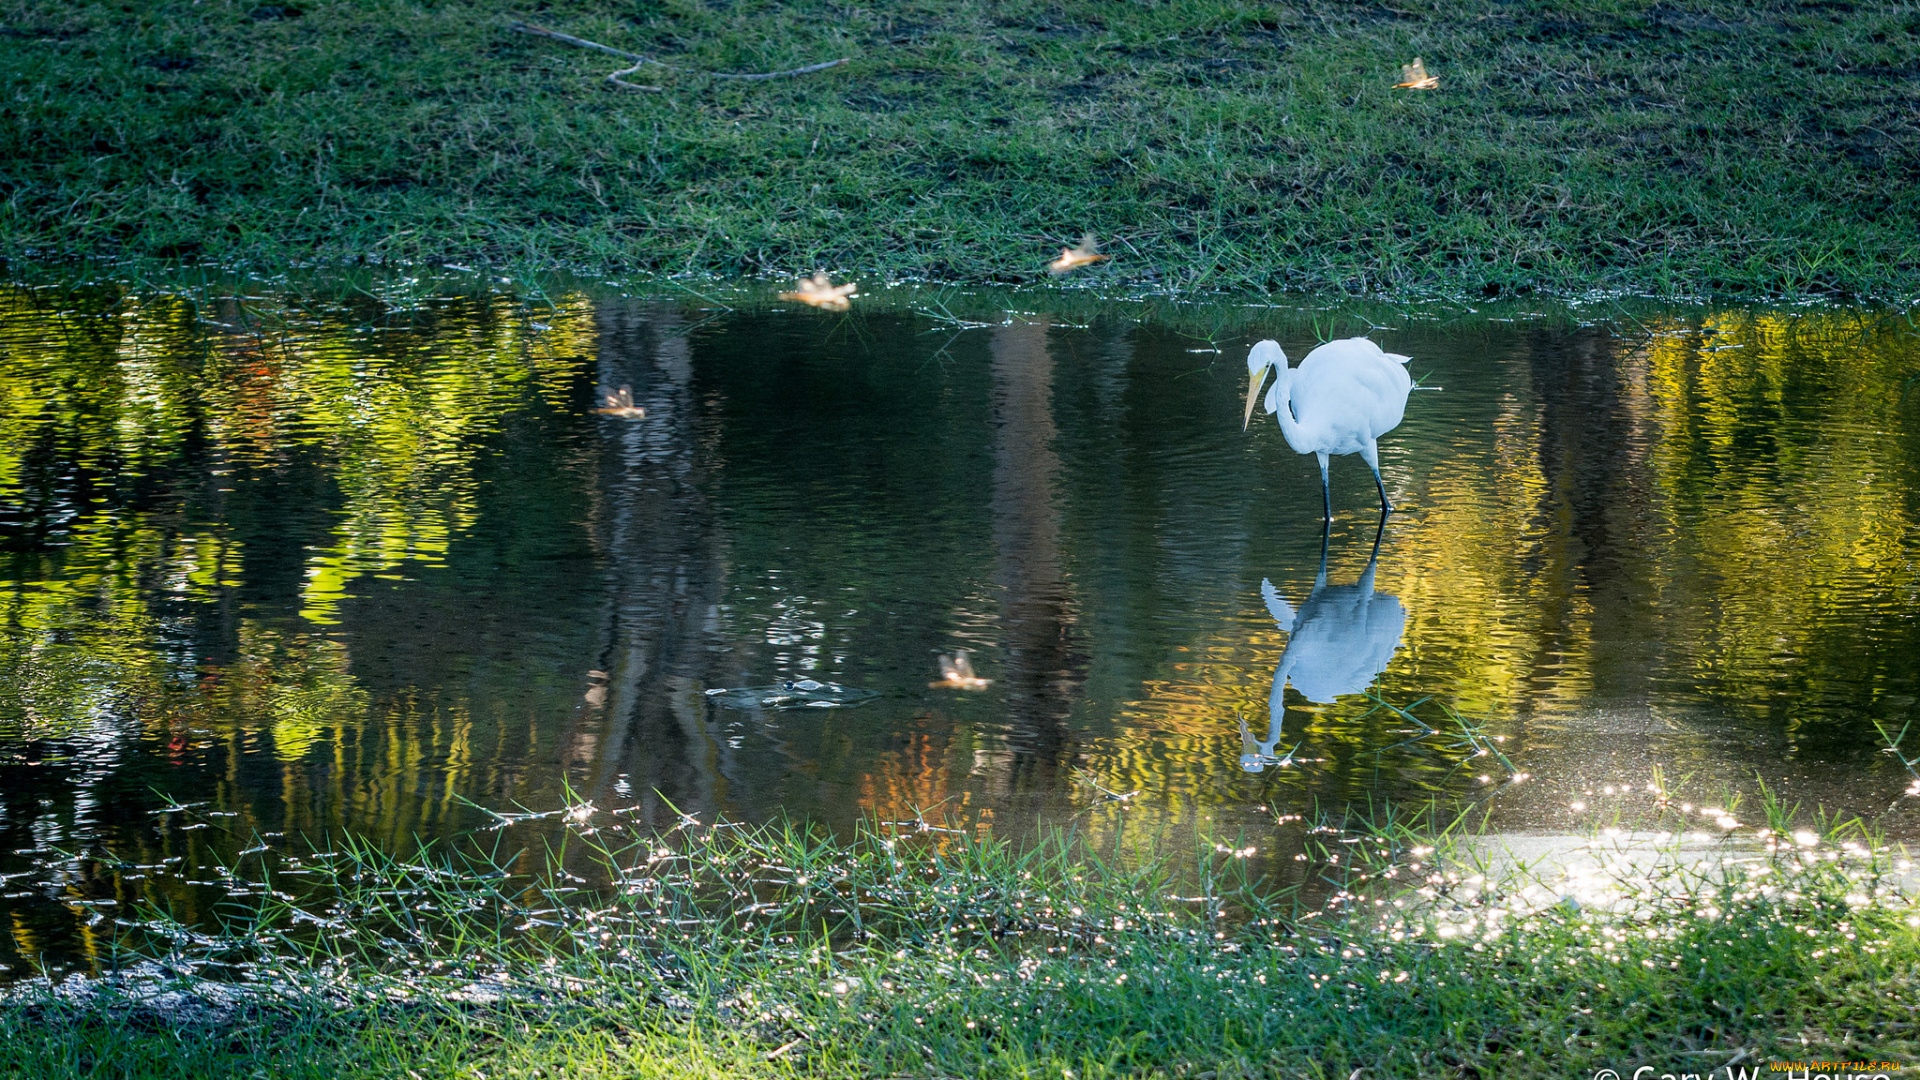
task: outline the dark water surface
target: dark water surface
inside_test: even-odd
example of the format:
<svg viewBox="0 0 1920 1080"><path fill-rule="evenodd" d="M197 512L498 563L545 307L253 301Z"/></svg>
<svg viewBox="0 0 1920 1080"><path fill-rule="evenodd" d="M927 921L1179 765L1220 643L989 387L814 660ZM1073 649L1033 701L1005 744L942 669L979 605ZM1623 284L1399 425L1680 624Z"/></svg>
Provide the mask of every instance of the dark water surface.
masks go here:
<svg viewBox="0 0 1920 1080"><path fill-rule="evenodd" d="M1243 835L1284 875L1294 814L1484 798L1499 830L1546 835L1589 825L1615 790L1664 782L1679 800L1752 816L1761 780L1790 799L1875 818L1896 837L1920 835L1913 776L1883 740L1920 714L1920 338L1906 320L1850 312L1640 311L1606 328L1563 317L1400 316L1371 333L1426 378L1381 454L1396 512L1377 537L1373 481L1357 458L1337 459L1324 589L1317 475L1268 418L1240 430L1247 346L1274 335L1297 363L1319 335L1367 330L1324 313L1256 309L989 313L972 329L880 300L850 316L574 293L537 306L505 294L414 290L203 301L107 290L0 290L0 914L9 925L0 964L93 962L118 913L158 900L190 920L213 905L219 865L351 831L398 850L488 825L488 808L641 807L644 819L797 816L835 827L916 816L1014 836L1051 821L1121 850ZM967 648L985 689L939 687L941 655ZM645 420L594 415L600 393L628 384ZM875 695L778 691L804 679ZM1424 738L1384 700L1440 728Z"/></svg>

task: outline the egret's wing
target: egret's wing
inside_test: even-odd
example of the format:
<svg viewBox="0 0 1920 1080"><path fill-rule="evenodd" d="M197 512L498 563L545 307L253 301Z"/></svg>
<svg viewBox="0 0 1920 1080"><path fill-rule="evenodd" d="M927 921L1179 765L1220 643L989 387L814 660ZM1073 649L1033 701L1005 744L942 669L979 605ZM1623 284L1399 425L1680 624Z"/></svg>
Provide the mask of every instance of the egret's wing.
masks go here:
<svg viewBox="0 0 1920 1080"><path fill-rule="evenodd" d="M962 649L957 651L952 663L955 673L962 679L970 680L976 677L970 661L969 655L967 650Z"/></svg>
<svg viewBox="0 0 1920 1080"><path fill-rule="evenodd" d="M938 659L942 677L950 682L958 679L960 675L959 669L954 659L944 654L940 654Z"/></svg>
<svg viewBox="0 0 1920 1080"><path fill-rule="evenodd" d="M1326 342L1304 357L1290 388L1290 402L1297 417L1317 417L1320 430L1354 444L1381 437L1400 423L1412 382L1404 364L1364 337Z"/></svg>
<svg viewBox="0 0 1920 1080"><path fill-rule="evenodd" d="M1295 624L1297 616L1295 611L1268 579L1263 578L1261 589L1262 596L1267 608L1281 630L1291 632Z"/></svg>

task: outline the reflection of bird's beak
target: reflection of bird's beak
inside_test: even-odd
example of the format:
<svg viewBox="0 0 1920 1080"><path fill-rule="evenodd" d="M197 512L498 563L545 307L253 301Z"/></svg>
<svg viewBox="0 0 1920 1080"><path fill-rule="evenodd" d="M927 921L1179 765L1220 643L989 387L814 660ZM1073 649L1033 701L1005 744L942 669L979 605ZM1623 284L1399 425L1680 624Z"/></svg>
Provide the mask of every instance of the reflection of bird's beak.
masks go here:
<svg viewBox="0 0 1920 1080"><path fill-rule="evenodd" d="M1245 413L1243 419L1243 431L1250 427L1250 419L1269 370L1268 366L1252 374L1245 405Z"/></svg>

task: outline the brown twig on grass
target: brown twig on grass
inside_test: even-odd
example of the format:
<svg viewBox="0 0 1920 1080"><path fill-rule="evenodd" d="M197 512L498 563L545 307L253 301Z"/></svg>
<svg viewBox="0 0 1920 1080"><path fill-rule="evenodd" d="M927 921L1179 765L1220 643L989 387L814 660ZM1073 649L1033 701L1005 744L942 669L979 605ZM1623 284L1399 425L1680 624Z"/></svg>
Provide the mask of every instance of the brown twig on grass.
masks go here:
<svg viewBox="0 0 1920 1080"><path fill-rule="evenodd" d="M515 22L509 25L514 31L550 38L578 47L605 52L634 62L632 66L617 71L607 76L609 82L632 89L659 91L660 87L625 82L621 77L636 72L640 67L651 65L674 71L689 71L712 78L747 81L761 81L821 71L849 63L851 58L842 58L782 71L759 73L732 73L710 72L682 68L642 55L527 23Z"/></svg>

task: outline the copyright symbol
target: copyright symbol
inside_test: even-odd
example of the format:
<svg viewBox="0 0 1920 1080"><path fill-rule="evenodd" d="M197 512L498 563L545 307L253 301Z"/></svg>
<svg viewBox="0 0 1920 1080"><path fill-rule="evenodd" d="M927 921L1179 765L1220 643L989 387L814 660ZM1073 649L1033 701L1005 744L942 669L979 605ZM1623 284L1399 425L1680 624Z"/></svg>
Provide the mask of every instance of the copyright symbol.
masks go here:
<svg viewBox="0 0 1920 1080"><path fill-rule="evenodd" d="M1608 1068L1603 1068L1593 1073L1593 1080L1620 1080L1619 1075L1615 1070Z"/></svg>

